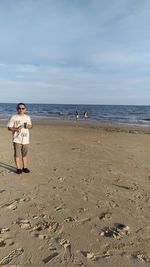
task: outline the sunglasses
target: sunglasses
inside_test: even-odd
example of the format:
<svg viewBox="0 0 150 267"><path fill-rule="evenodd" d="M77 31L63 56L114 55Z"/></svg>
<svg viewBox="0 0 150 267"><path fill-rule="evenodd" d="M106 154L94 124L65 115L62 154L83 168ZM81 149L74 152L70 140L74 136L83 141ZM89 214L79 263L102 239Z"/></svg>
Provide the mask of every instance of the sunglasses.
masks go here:
<svg viewBox="0 0 150 267"><path fill-rule="evenodd" d="M18 110L24 110L26 108L23 108L19 107Z"/></svg>

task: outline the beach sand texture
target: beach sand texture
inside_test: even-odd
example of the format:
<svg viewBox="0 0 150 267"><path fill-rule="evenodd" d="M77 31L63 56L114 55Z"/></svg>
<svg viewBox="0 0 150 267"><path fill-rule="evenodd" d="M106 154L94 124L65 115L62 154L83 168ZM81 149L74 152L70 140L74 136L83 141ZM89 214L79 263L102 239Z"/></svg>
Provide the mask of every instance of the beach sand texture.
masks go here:
<svg viewBox="0 0 150 267"><path fill-rule="evenodd" d="M31 133L29 154L31 173L18 175L14 172L13 153L11 135L4 126L0 127L1 144L0 175L0 266L12 266L23 267L27 266L38 267L45 266L60 267L67 266L71 267L78 266L88 267L129 266L150 266L150 161L150 129L133 128L125 126L101 125L86 122L44 121L35 123Z"/></svg>

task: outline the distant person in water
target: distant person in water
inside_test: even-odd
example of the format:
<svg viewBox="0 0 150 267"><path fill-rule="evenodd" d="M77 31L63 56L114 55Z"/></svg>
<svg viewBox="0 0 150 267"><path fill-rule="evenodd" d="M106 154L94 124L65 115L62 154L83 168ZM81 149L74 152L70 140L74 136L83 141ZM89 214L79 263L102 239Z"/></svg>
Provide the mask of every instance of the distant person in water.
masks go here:
<svg viewBox="0 0 150 267"><path fill-rule="evenodd" d="M84 112L84 119L87 119L88 117L88 112Z"/></svg>
<svg viewBox="0 0 150 267"><path fill-rule="evenodd" d="M12 116L9 121L8 124L8 130L12 132L13 137L14 155L14 159L16 166L17 170L17 174L21 174L22 172L27 173L31 172L30 171L27 167L27 159L29 140L29 129L33 129L32 128L31 118L27 115L25 115L26 109L26 105L23 103L19 103L17 106L17 114ZM21 169L20 160L20 156L22 160L22 167Z"/></svg>
<svg viewBox="0 0 150 267"><path fill-rule="evenodd" d="M75 116L76 116L76 120L79 120L79 115L78 111L76 111Z"/></svg>

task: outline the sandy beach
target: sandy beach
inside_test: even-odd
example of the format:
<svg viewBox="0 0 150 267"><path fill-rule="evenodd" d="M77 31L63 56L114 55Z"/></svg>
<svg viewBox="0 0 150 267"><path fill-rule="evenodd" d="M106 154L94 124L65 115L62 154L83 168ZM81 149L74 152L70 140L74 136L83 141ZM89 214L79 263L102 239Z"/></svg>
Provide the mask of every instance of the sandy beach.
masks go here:
<svg viewBox="0 0 150 267"><path fill-rule="evenodd" d="M62 121L35 121L34 126L30 134L30 145L29 156L31 173L18 175L14 172L13 151L11 139L11 134L3 124L0 128L1 143L0 176L0 266L15 266L22 267L29 266L43 267L41 266L60 267L66 266L73 267L77 266L90 267L107 267L111 266L122 267L137 266L150 266L150 146L150 128L119 126L86 122Z"/></svg>

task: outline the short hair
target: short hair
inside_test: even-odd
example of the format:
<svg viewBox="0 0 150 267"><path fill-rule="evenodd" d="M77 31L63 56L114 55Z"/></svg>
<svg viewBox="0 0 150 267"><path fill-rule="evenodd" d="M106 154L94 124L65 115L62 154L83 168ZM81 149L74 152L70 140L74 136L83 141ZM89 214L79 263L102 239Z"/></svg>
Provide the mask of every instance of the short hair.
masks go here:
<svg viewBox="0 0 150 267"><path fill-rule="evenodd" d="M21 102L17 104L17 110L18 110L20 105L23 105L26 109L26 105L23 103Z"/></svg>

